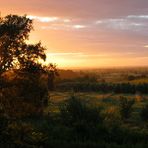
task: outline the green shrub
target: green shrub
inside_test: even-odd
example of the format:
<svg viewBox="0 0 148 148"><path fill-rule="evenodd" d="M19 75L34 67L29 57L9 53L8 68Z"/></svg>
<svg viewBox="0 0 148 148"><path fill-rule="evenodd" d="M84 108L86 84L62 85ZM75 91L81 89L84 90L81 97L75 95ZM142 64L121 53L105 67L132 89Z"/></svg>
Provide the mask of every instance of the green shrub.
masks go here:
<svg viewBox="0 0 148 148"><path fill-rule="evenodd" d="M123 120L124 119L128 119L130 117L132 110L132 106L134 105L135 101L136 100L132 99L130 100L125 97L121 97L120 100L120 114Z"/></svg>
<svg viewBox="0 0 148 148"><path fill-rule="evenodd" d="M65 104L60 107L60 110L61 116L64 122L66 122L71 124L76 122L80 122L84 121L88 123L97 124L101 122L102 122L102 117L100 115L100 109L98 109L98 108L87 105L86 102L85 102L79 98L78 98L75 96L71 96L65 103Z"/></svg>
<svg viewBox="0 0 148 148"><path fill-rule="evenodd" d="M75 96L71 96L65 103L60 109L61 118L64 125L65 126L69 127L74 132L71 132L70 136L74 138L71 139L79 140L77 139L84 140L90 140L88 139L96 140L100 137L104 137L102 135L107 132L104 131L106 130L102 123L103 120L100 114L100 109L90 106L85 102L79 98L78 98Z"/></svg>
<svg viewBox="0 0 148 148"><path fill-rule="evenodd" d="M148 121L148 104L146 104L142 109L141 113L140 114L141 117L143 121Z"/></svg>
<svg viewBox="0 0 148 148"><path fill-rule="evenodd" d="M105 122L109 127L117 125L120 125L121 121L121 117L119 112L118 107L114 106L111 106L109 107L102 112L103 116L104 116L104 120Z"/></svg>
<svg viewBox="0 0 148 148"><path fill-rule="evenodd" d="M10 123L9 123L5 131L6 134L5 134L9 140L10 144L13 144L15 148L16 147L33 147L31 148L35 147L39 147L44 144L45 140L46 140L46 136L42 133L35 129L32 124L27 123L20 121L14 121Z"/></svg>

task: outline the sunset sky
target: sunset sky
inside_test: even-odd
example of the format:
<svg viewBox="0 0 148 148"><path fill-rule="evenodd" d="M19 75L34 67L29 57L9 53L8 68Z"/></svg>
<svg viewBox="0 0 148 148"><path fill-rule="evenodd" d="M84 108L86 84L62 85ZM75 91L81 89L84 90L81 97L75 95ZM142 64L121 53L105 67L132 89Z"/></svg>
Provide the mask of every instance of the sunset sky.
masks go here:
<svg viewBox="0 0 148 148"><path fill-rule="evenodd" d="M43 44L47 49L47 61L50 62L57 63L58 67L71 68L90 68L107 67L130 66L148 66L148 0L1 0L0 9L2 17L8 14L15 14L22 15L27 14L28 18L34 19L34 31L31 33L30 40L31 43L35 43L41 40Z"/></svg>

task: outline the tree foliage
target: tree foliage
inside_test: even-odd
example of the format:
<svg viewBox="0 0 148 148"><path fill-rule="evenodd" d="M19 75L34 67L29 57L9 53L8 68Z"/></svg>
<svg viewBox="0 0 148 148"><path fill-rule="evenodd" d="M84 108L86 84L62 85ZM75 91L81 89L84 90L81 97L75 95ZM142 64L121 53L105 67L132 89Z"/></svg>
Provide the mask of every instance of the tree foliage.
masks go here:
<svg viewBox="0 0 148 148"><path fill-rule="evenodd" d="M132 108L135 102L135 100L133 99L130 100L125 97L121 97L120 100L120 112L122 119L128 119L130 117L132 110Z"/></svg>
<svg viewBox="0 0 148 148"><path fill-rule="evenodd" d="M26 42L29 38L29 34L33 29L33 22L26 15L22 16L14 15L9 15L0 19L0 85L1 89L0 94L1 98L0 99L1 105L5 113L10 117L13 110L13 116L23 116L36 113L42 113L43 109L43 104L48 98L48 78L51 84L53 83L54 76L57 72L56 70L56 66L50 64L46 66L41 62L46 60L45 48L42 46L41 42L34 44L28 44ZM8 78L10 76L4 77L8 72L10 75L10 70L13 71L14 78L9 81Z"/></svg>
<svg viewBox="0 0 148 148"><path fill-rule="evenodd" d="M9 15L5 17L0 19L0 73L4 72L14 66L15 62L14 61L20 54L20 53L22 50L22 46L24 46L26 38L27 40L29 36L29 32L33 29L32 24L32 20L29 19L25 16Z"/></svg>
<svg viewBox="0 0 148 148"><path fill-rule="evenodd" d="M30 70L36 70L41 69L42 65L40 63L39 65L39 60L44 60L45 62L46 57L45 53L45 49L41 44L40 42L34 45L27 44L26 41L27 40L29 39L29 34L31 30L33 30L32 20L28 19L26 15L22 16L14 15L9 15L5 17L0 19L0 74L12 68L16 67L21 69Z"/></svg>
<svg viewBox="0 0 148 148"><path fill-rule="evenodd" d="M142 109L141 113L140 113L142 120L147 122L148 120L148 104L146 104Z"/></svg>

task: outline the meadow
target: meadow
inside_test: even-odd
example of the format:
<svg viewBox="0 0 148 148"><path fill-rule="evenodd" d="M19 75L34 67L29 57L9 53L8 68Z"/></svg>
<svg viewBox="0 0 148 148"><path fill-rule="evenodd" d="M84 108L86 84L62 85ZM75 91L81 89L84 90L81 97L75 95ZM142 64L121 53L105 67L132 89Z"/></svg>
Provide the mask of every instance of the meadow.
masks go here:
<svg viewBox="0 0 148 148"><path fill-rule="evenodd" d="M61 74L54 81L54 88L46 93L46 100L43 100L44 106L39 106L36 99L42 91L48 91L43 86L48 83L43 83L41 78L39 82L35 82L37 77L28 84L29 80L23 77L19 78L19 79L12 75L15 74L10 72L9 79L5 78L7 81L4 83L7 84L3 90L6 90L7 101L9 102L9 96L13 93L14 110L7 108L6 112L7 116L2 113L6 111L1 110L1 132L2 130L1 138L3 139L0 143L2 147L17 147L15 146L24 147L62 147L74 147L109 147L113 148L124 147L135 148L147 147L148 127L148 92L144 93L140 92L140 90L135 92L128 91L128 93L123 93L121 89L129 90L131 89L122 83L137 85L147 84L147 76L143 76L143 71L145 72L145 68L140 74L134 71L130 76L136 75L136 78L128 80L128 74L124 75L116 71L116 75L112 69L110 72L104 70L103 73L107 73L103 76L104 81L100 81L100 73L95 71L85 71L79 75L80 71L72 72L73 74L77 73L75 77L65 79ZM122 86L120 89L122 93L116 92L112 89L108 91L103 91L107 87L102 87L102 85L110 83L117 84L120 78ZM27 97L31 97L33 102L28 101L18 102L17 96L23 96ZM68 84L79 83L76 90ZM92 90L90 86L95 87L97 83L100 85L99 89ZM58 86L63 84L68 86L63 87ZM39 108L43 109L41 114ZM10 138L9 142L5 139ZM85 87L86 83L89 87ZM29 85L30 89L26 89ZM18 110L21 106L22 110ZM124 72L129 73L129 70ZM15 81L15 87L13 85ZM16 88L18 84L19 88ZM11 117L13 113L13 118ZM5 103L6 107L7 103Z"/></svg>
<svg viewBox="0 0 148 148"><path fill-rule="evenodd" d="M112 116L117 116L114 118L121 118L119 114L120 99L123 97L125 97L130 100L133 99L135 99L135 103L132 108L132 111L131 116L128 120L134 125L133 127L134 129L137 124L137 128L139 125L139 128L145 124L147 123L142 121L140 117L140 113L143 107L147 104L148 104L148 95L130 94L114 94L112 93L104 94L93 92L88 93L82 92L77 93L69 92L58 92L54 91L56 92L50 92L50 98L49 103L50 101L50 105L47 109L46 107L46 111L53 112L59 112L59 106L73 94L78 97L83 101L84 101L93 106L103 108L102 113L109 113L112 119Z"/></svg>

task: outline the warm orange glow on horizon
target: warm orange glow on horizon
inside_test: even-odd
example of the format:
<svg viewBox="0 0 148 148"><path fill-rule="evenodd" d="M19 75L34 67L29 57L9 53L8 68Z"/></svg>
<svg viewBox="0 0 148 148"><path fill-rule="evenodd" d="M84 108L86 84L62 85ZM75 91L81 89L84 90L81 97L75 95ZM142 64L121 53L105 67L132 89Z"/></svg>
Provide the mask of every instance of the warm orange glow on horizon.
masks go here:
<svg viewBox="0 0 148 148"><path fill-rule="evenodd" d="M80 3L76 4L73 2L68 2L67 4L54 0L45 0L44 2L39 0L33 0L27 1L19 0L21 1L14 0L10 1L6 0L1 2L0 10L3 17L8 14L15 14L22 15L27 14L28 18L34 19L34 31L31 32L29 41L26 42L31 43L36 43L40 41L48 50L46 51L47 55L47 59L46 63L50 62L55 63L60 67L73 68L101 67L136 66L148 66L148 44L146 31L147 31L146 27L148 23L148 13L144 12L142 8L146 5L140 6L135 4L134 7L130 4L130 8L124 9L122 8L126 8L126 4L123 2L116 1L116 5L111 5L105 4L101 1L96 1L91 2L87 0L83 4L83 0L80 1ZM138 8L139 12L136 12ZM108 10L107 12L104 10Z"/></svg>

